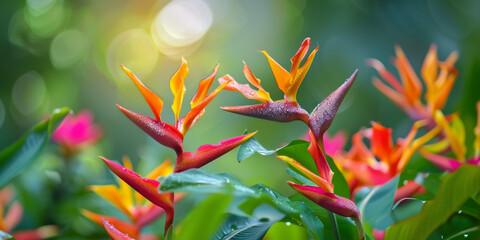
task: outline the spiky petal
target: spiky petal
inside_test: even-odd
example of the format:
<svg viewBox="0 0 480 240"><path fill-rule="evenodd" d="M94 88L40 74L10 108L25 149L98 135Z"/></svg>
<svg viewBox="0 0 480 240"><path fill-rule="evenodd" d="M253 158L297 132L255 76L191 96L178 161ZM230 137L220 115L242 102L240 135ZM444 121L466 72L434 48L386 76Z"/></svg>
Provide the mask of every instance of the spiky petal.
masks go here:
<svg viewBox="0 0 480 240"><path fill-rule="evenodd" d="M199 147L196 152L185 152L177 157L177 160L174 172L181 172L193 168L199 168L204 165L214 160L235 148L249 139L257 132L252 133L222 141L216 145L204 145Z"/></svg>
<svg viewBox="0 0 480 240"><path fill-rule="evenodd" d="M221 109L238 114L253 117L269 120L280 122L290 122L296 120L300 120L308 124L308 120L309 116L308 113L295 102L290 101L286 101L274 102L268 102L261 104L245 106L237 106L221 107Z"/></svg>
<svg viewBox="0 0 480 240"><path fill-rule="evenodd" d="M114 240L134 240L136 239L132 238L126 234L118 230L115 226L111 224L107 221L102 219L103 224L110 237Z"/></svg>
<svg viewBox="0 0 480 240"><path fill-rule="evenodd" d="M94 213L84 209L81 210L82 214L86 217L100 226L104 226L104 225L103 221L107 221L107 222L123 232L124 233L134 238L137 238L139 233L139 228L133 224L118 219L114 217L106 216Z"/></svg>
<svg viewBox="0 0 480 240"><path fill-rule="evenodd" d="M126 116L134 123L145 132L158 142L163 145L170 148L174 149L177 154L181 154L183 151L183 135L174 127L166 123L158 121L149 117L133 112L117 104L117 106L120 110Z"/></svg>
<svg viewBox="0 0 480 240"><path fill-rule="evenodd" d="M351 77L344 82L339 88L332 93L317 106L314 110L311 115L308 123L310 128L313 132L315 137L318 141L323 141L323 135L327 130L330 126L337 112L340 105L351 86L359 70L355 70Z"/></svg>
<svg viewBox="0 0 480 240"><path fill-rule="evenodd" d="M143 178L139 175L133 171L126 168L105 158L101 157L101 158L114 174L124 181L144 197L154 204L164 209L166 213L165 231L171 225L174 216L173 193L164 193L162 194L158 193L157 189L159 186L159 182L151 179Z"/></svg>
<svg viewBox="0 0 480 240"><path fill-rule="evenodd" d="M332 193L325 192L322 188L319 187L299 185L289 181L288 184L297 191L303 195L317 204L330 211L337 214L345 217L360 218L360 214L354 202L349 199L341 197Z"/></svg>

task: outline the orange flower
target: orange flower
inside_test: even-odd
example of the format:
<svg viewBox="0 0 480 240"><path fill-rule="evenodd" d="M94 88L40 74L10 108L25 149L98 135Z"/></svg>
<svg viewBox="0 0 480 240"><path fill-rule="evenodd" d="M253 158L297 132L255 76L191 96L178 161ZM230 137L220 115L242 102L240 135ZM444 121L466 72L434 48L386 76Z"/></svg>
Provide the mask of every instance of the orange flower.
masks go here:
<svg viewBox="0 0 480 240"><path fill-rule="evenodd" d="M421 101L423 90L422 84L401 48L397 46L395 47L396 57L392 62L400 74L401 84L395 76L388 71L381 62L375 59L368 59L366 63L377 70L379 74L389 86L374 76L373 83L379 90L407 113L413 120L420 120L424 119L428 121L428 126L431 130L434 126L434 115L437 110L443 109L458 74L458 72L454 65L458 57L457 52L452 52L445 61L439 61L437 55L437 49L435 45L432 45L429 50L425 58L421 71L422 80L425 85L426 89L424 97L426 104Z"/></svg>

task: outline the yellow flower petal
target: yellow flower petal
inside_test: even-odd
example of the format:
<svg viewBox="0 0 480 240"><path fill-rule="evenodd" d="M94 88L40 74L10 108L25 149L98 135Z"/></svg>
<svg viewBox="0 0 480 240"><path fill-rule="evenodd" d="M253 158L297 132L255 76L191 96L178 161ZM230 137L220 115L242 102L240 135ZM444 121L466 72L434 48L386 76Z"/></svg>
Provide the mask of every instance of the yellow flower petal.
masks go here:
<svg viewBox="0 0 480 240"><path fill-rule="evenodd" d="M182 64L181 66L173 76L170 81L170 88L174 96L174 100L172 105L172 109L174 113L176 122L178 121L184 96L186 89L184 84L184 80L188 74L189 71L188 68L186 60L182 57Z"/></svg>
<svg viewBox="0 0 480 240"><path fill-rule="evenodd" d="M296 169L303 174L309 179L311 180L326 192L333 193L333 184L330 183L326 180L317 175L313 173L309 170L293 159L289 157L285 156L278 156L276 157L284 161Z"/></svg>
<svg viewBox="0 0 480 240"><path fill-rule="evenodd" d="M310 38L306 38L302 43L296 54L291 58L292 66L290 72L291 77L290 82L291 85L292 83L297 76L297 72L300 66L301 62L305 56L309 48L311 40Z"/></svg>
<svg viewBox="0 0 480 240"><path fill-rule="evenodd" d="M147 102L151 109L154 114L155 118L159 121L161 121L161 115L160 117L163 107L163 103L162 99L155 94L144 85L131 71L122 65L121 66L121 67L127 74L135 84Z"/></svg>
<svg viewBox="0 0 480 240"><path fill-rule="evenodd" d="M200 81L198 90L195 95L192 99L190 103L192 109L200 103L206 97L214 79L218 70L219 66L219 64L217 64L212 73L208 77L201 81Z"/></svg>
<svg viewBox="0 0 480 240"><path fill-rule="evenodd" d="M480 156L480 101L476 103L477 113L477 124L474 131L475 135L474 147L475 153L474 152L475 156L476 157Z"/></svg>
<svg viewBox="0 0 480 240"><path fill-rule="evenodd" d="M438 124L436 127L429 132L423 136L413 141L411 145L406 147L399 162L397 166L397 172L402 172L405 167L417 149L419 148L437 135L442 131L442 127Z"/></svg>
<svg viewBox="0 0 480 240"><path fill-rule="evenodd" d="M106 200L116 207L121 211L133 221L134 221L134 217L133 215L129 210L129 209L124 200L124 198L116 186L112 185L99 186L93 185L95 186L89 186L89 190L93 191Z"/></svg>
<svg viewBox="0 0 480 240"><path fill-rule="evenodd" d="M119 191L122 196L123 196L122 200L123 200L125 206L129 209L131 209L133 206L133 194L132 196L133 189L126 183L123 180L119 179ZM125 156L122 158L123 162L124 167L125 167L130 170L133 170L133 167L129 157Z"/></svg>
<svg viewBox="0 0 480 240"><path fill-rule="evenodd" d="M156 179L161 176L166 176L172 173L173 173L173 167L170 159L166 159L162 164L157 167L145 177L151 179Z"/></svg>
<svg viewBox="0 0 480 240"><path fill-rule="evenodd" d="M266 51L261 51L267 58L268 61L275 78L278 86L285 94L286 95L287 94L287 90L290 82L291 77L290 73L286 70L272 58L270 57Z"/></svg>
<svg viewBox="0 0 480 240"><path fill-rule="evenodd" d="M448 138L453 151L459 161L464 161L465 159L466 150L466 146L463 144L461 139L458 138L462 136L457 136L455 132L450 126L448 122L444 116L441 111L437 110L435 113L435 121L436 121L438 125L442 127L447 137Z"/></svg>
<svg viewBox="0 0 480 240"><path fill-rule="evenodd" d="M437 78L438 72L438 66L437 49L436 45L432 44L426 56L422 66L421 73L423 79L426 85L427 91L427 95L431 92L428 90L433 90L434 88L434 84Z"/></svg>
<svg viewBox="0 0 480 240"><path fill-rule="evenodd" d="M292 79L290 84L288 88L286 96L291 101L296 101L296 94L298 90L298 89L306 75L312 63L317 51L318 51L319 47L318 47L312 51L306 61L304 65L300 68L296 74L297 75L292 75Z"/></svg>

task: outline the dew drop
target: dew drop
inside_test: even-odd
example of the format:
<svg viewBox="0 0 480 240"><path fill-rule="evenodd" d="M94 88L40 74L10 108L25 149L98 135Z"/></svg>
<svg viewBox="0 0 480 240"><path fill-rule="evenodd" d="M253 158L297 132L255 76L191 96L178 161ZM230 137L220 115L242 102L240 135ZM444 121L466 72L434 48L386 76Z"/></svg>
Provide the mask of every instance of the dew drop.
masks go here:
<svg viewBox="0 0 480 240"><path fill-rule="evenodd" d="M291 224L291 222L286 222L285 224L288 226L292 225Z"/></svg>
<svg viewBox="0 0 480 240"><path fill-rule="evenodd" d="M462 212L462 210L460 210L456 213L461 214Z"/></svg>
<svg viewBox="0 0 480 240"><path fill-rule="evenodd" d="M422 200L422 203L426 203L426 201L424 200Z"/></svg>
<svg viewBox="0 0 480 240"><path fill-rule="evenodd" d="M444 237L443 235L440 236L442 240Z"/></svg>
<svg viewBox="0 0 480 240"><path fill-rule="evenodd" d="M403 181L403 185L406 185L408 182L409 181L405 180Z"/></svg>
<svg viewBox="0 0 480 240"><path fill-rule="evenodd" d="M468 236L468 234L464 234L464 237L467 238Z"/></svg>

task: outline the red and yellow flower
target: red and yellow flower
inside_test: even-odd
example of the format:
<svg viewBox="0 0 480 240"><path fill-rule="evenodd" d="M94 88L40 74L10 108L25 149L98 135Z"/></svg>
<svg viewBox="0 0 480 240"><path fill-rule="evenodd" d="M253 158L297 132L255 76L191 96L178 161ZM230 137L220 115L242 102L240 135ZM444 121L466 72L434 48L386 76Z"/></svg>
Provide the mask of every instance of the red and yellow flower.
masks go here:
<svg viewBox="0 0 480 240"><path fill-rule="evenodd" d="M140 91L149 105L155 117L155 119L136 113L117 105L120 110L134 123L159 143L174 150L177 154L177 158L174 171L179 172L192 168L198 168L210 162L228 152L247 140L256 133L253 133L233 138L223 141L216 145L204 145L198 148L196 152L184 152L183 145L183 140L185 135L188 131L201 117L205 113L205 108L218 94L223 89L227 86L228 82L223 83L212 92L208 93L217 72L219 65L216 66L212 74L200 82L198 91L190 102L191 110L183 117L179 117L183 99L186 89L184 84L184 80L188 74L188 68L186 60L182 58L182 65L173 76L170 81L170 89L174 95L174 99L172 107L175 117L175 124L171 125L162 121L161 114L163 107L163 100L155 94L149 89L129 70L122 65L122 68L132 80Z"/></svg>
<svg viewBox="0 0 480 240"><path fill-rule="evenodd" d="M290 59L292 63L290 71L286 70L272 58L265 51L261 51L267 58L275 79L280 90L284 91L284 100L274 101L270 98L270 94L264 90L260 83L260 79L256 78L245 62L244 63L243 72L247 80L259 90L254 90L247 84L238 84L229 74L219 79L220 84L226 84L225 90L235 91L239 92L247 98L257 100L263 102L262 104L243 106L236 106L222 107L223 110L243 115L269 120L280 122L288 122L298 120L305 122L313 132L316 139L322 142L323 140L322 136L331 123L341 103L356 77L357 71L355 71L349 79L315 108L311 115L305 110L298 105L296 98L297 92L308 71L319 48L315 48L308 57L303 66L300 67L301 63L308 51L311 42L310 38L306 38L294 56Z"/></svg>

